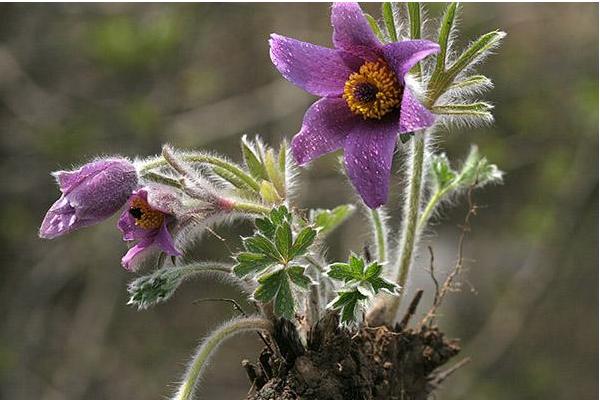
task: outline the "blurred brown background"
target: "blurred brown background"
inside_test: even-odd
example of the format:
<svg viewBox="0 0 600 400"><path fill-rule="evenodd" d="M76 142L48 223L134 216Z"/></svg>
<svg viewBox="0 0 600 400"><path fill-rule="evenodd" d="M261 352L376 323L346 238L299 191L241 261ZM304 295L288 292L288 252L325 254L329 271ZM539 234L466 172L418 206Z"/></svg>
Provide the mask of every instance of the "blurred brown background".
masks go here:
<svg viewBox="0 0 600 400"><path fill-rule="evenodd" d="M67 5L0 5L0 211L1 220L0 341L0 399L160 399L168 395L200 337L221 321L236 314L227 304L191 304L195 298L239 295L222 285L201 280L186 283L170 302L141 313L127 306L126 284L134 277L118 265L125 248L113 220L53 241L38 240L36 231L46 209L59 194L48 172L81 163L98 154L151 155L166 141L181 147L215 149L239 161L238 140L241 134L260 134L272 144L297 132L305 109L315 99L283 80L269 62L267 39L271 31L330 46L328 4ZM454 160L464 156L470 143L477 143L485 155L507 172L505 185L478 191L475 198L482 207L466 246L469 268L463 292L452 295L438 322L450 336L463 338L464 351L474 362L449 379L438 399L594 399L598 391L598 212L598 4L503 4L465 4L460 43L498 27L509 33L502 50L480 68L497 86L487 97L496 104L496 123L491 127L442 133L440 145ZM255 358L260 345L253 334L230 340L219 352L200 393L204 399L240 399L249 388L240 365L241 358ZM335 157L325 157L304 173L298 203L304 206L330 207L352 199L352 192L336 170ZM450 266L456 254L457 226L466 212L464 198L448 211L422 247L432 243L440 274ZM360 212L330 239L330 258L344 258L350 249L359 251L369 238ZM198 249L204 259L226 258L226 245L209 235ZM417 260L414 285L432 289L425 268L429 258L423 253ZM248 226L219 229L230 247L237 248L236 233ZM443 5L432 5L430 17L440 16ZM364 7L378 16L375 4Z"/></svg>

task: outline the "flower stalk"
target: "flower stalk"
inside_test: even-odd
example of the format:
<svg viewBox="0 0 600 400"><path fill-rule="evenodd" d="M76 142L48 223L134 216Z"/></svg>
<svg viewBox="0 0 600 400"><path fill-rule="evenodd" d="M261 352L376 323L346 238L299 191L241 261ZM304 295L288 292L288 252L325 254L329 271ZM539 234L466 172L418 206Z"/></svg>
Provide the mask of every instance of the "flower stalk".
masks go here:
<svg viewBox="0 0 600 400"><path fill-rule="evenodd" d="M377 260L381 263L387 262L387 234L385 224L385 217L384 213L380 207L376 209L371 209L370 212L371 221L373 228L373 233L375 241L377 253Z"/></svg>
<svg viewBox="0 0 600 400"><path fill-rule="evenodd" d="M257 317L247 317L249 318L234 319L216 330L203 341L198 348L186 373L183 378L178 390L172 400L189 400L193 399L195 389L213 353L224 340L236 334L253 330L269 332L273 331L273 326L271 322L263 318Z"/></svg>

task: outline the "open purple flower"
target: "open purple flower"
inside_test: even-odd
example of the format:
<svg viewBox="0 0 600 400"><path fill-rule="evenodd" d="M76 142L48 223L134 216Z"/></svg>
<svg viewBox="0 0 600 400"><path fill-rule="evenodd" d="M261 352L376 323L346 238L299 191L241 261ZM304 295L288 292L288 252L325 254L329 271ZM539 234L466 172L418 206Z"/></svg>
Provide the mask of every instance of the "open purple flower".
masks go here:
<svg viewBox="0 0 600 400"><path fill-rule="evenodd" d="M271 58L275 66L286 79L310 93L322 97L307 110L300 132L292 139L292 152L297 162L302 165L324 154L343 148L347 172L355 188L369 207L376 208L387 201L392 159L398 135L431 126L435 118L418 100L414 94L405 84L405 76L414 65L427 56L439 51L439 45L426 40L407 40L384 45L376 38L357 3L334 3L331 16L334 50L274 34L270 39Z"/></svg>
<svg viewBox="0 0 600 400"><path fill-rule="evenodd" d="M39 231L39 237L50 239L70 232L76 229L94 224L108 218L121 208L137 185L138 180L135 168L128 160L121 158L107 158L89 163L74 171L59 171L52 173L59 185L62 195L51 207L46 214Z"/></svg>
<svg viewBox="0 0 600 400"><path fill-rule="evenodd" d="M118 228L122 231L124 241L138 241L125 255L122 259L122 266L129 271L136 270L140 260L156 246L165 253L172 256L180 256L181 254L176 248L171 234L167 226L176 219L173 215L178 204L178 200L175 194L165 189L158 187L144 187L134 192L128 200L128 208L122 213L118 222Z"/></svg>

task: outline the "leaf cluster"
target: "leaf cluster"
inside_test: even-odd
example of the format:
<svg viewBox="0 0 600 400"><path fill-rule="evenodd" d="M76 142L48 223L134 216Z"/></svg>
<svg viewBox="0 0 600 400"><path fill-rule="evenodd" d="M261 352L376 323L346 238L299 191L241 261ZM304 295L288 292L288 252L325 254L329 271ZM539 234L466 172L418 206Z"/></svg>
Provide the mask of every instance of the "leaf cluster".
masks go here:
<svg viewBox="0 0 600 400"><path fill-rule="evenodd" d="M343 286L337 291L337 295L328 306L329 308L340 311L340 319L341 323L346 324L357 322L360 315L360 311L365 308L369 300L383 290L396 295L399 288L398 285L382 277L383 265L377 262L373 262L367 265L364 259L352 254L347 263L335 263L330 265L327 274L331 278L343 282Z"/></svg>
<svg viewBox="0 0 600 400"><path fill-rule="evenodd" d="M317 230L311 226L305 226L295 234L293 230L293 216L284 205L273 209L269 215L255 220L257 231L253 236L243 239L244 250L235 257L236 263L233 270L238 277L253 275L258 283L258 287L253 294L254 299L263 303L273 301L275 314L289 319L293 319L296 308L296 303L292 289L292 284L302 290L307 290L313 281L305 274L305 268L297 259L305 254L316 238Z"/></svg>

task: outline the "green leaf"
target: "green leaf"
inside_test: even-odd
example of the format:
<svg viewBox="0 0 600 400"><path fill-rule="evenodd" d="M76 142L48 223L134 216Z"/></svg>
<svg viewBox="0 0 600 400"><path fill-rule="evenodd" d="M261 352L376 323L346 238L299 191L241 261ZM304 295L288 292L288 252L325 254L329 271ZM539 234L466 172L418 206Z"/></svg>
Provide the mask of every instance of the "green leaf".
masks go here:
<svg viewBox="0 0 600 400"><path fill-rule="evenodd" d="M377 293L381 290L385 290L393 294L398 293L396 292L400 289L398 285L390 281L380 277L376 277L369 280L369 282L372 286L375 293Z"/></svg>
<svg viewBox="0 0 600 400"><path fill-rule="evenodd" d="M311 211L311 219L316 228L320 228L320 234L325 235L332 231L340 225L348 218L352 215L355 210L354 206L350 204L338 206L331 210L319 209Z"/></svg>
<svg viewBox="0 0 600 400"><path fill-rule="evenodd" d="M311 278L305 275L305 268L301 266L292 266L285 269L291 281L296 285L300 287L305 290L308 290L310 286L313 282Z"/></svg>
<svg viewBox="0 0 600 400"><path fill-rule="evenodd" d="M239 177L228 170L218 166L213 166L213 172L220 177L230 183L235 187L239 189L248 190L252 190L252 187L249 186L242 180Z"/></svg>
<svg viewBox="0 0 600 400"><path fill-rule="evenodd" d="M421 24L422 26L421 14L420 3L416 2L408 2L407 4L409 20L410 28L410 35L411 39L421 39Z"/></svg>
<svg viewBox="0 0 600 400"><path fill-rule="evenodd" d="M377 23L377 21L369 14L365 13L364 15L372 29L374 33L377 37L382 43L385 39L383 34Z"/></svg>
<svg viewBox="0 0 600 400"><path fill-rule="evenodd" d="M360 309L363 301L368 298L356 290L353 291L339 292L337 297L332 301L328 307L335 310L340 310L340 322L343 324L349 324L355 322L358 316L358 312Z"/></svg>
<svg viewBox="0 0 600 400"><path fill-rule="evenodd" d="M274 261L281 261L281 255L276 246L273 242L266 237L260 234L258 234L251 237L244 238L243 242L247 250L254 253L258 253L264 255Z"/></svg>
<svg viewBox="0 0 600 400"><path fill-rule="evenodd" d="M168 300L173 294L184 278L181 273L181 269L171 268L162 268L149 275L138 278L131 282L128 287L128 291L131 296L128 303L137 306L138 309L146 309L158 303Z"/></svg>
<svg viewBox="0 0 600 400"><path fill-rule="evenodd" d="M436 191L446 189L456 178L457 172L452 169L449 161L445 153L438 155L434 155L432 158L431 166L436 187Z"/></svg>
<svg viewBox="0 0 600 400"><path fill-rule="evenodd" d="M360 262L360 258L353 261L352 260L348 263L334 263L330 265L327 274L330 278L346 282L351 280L362 281L364 277L363 272L364 263ZM359 263L355 261L359 259Z"/></svg>
<svg viewBox="0 0 600 400"><path fill-rule="evenodd" d="M383 266L377 262L372 262L366 269L364 275L364 279L368 281L373 278L377 277L382 274Z"/></svg>
<svg viewBox="0 0 600 400"><path fill-rule="evenodd" d="M287 280L285 273L281 268L279 270L263 276L258 279L259 285L253 294L254 299L263 303L267 303L273 299L278 293L280 289L281 283L283 279Z"/></svg>
<svg viewBox="0 0 600 400"><path fill-rule="evenodd" d="M282 205L281 207L275 208L272 209L270 215L271 221L276 225L278 225L284 223L284 222L291 223L292 219L291 213L288 210L286 206Z"/></svg>
<svg viewBox="0 0 600 400"><path fill-rule="evenodd" d="M281 198L285 198L285 181L284 176L280 169L279 169L277 161L276 161L273 149L268 149L265 154L264 164L268 177L270 181L273 185Z"/></svg>
<svg viewBox="0 0 600 400"><path fill-rule="evenodd" d="M474 75L465 78L452 84L449 89L453 90L457 90L469 88L477 88L481 89L490 88L492 85L492 81L488 78L482 75Z"/></svg>
<svg viewBox="0 0 600 400"><path fill-rule="evenodd" d="M454 2L449 4L444 13L439 32L438 42L440 46L440 51L437 56L436 67L434 73L434 75L445 70L448 48L448 44L453 30L458 4Z"/></svg>
<svg viewBox="0 0 600 400"><path fill-rule="evenodd" d="M281 255L283 257L283 261L288 262L290 258L292 247L292 233L291 228L289 223L283 223L276 228L275 235L275 244L278 251Z"/></svg>
<svg viewBox="0 0 600 400"><path fill-rule="evenodd" d="M269 181L263 180L260 184L260 189L259 191L262 199L269 203L280 203L282 199L273 184Z"/></svg>
<svg viewBox="0 0 600 400"><path fill-rule="evenodd" d="M267 218L258 218L255 220L255 224L258 230L266 237L270 239L274 237L276 226Z"/></svg>
<svg viewBox="0 0 600 400"><path fill-rule="evenodd" d="M469 46L448 69L447 73L449 77L449 82L452 83L457 75L466 68L488 52L500 44L501 40L506 36L506 33L501 31L493 31L483 35Z"/></svg>
<svg viewBox="0 0 600 400"><path fill-rule="evenodd" d="M498 183L502 182L503 172L499 170L497 166L489 163L485 157L481 156L477 146L472 145L468 156L461 170L457 179L458 183L464 187L476 186L481 187L489 183Z"/></svg>
<svg viewBox="0 0 600 400"><path fill-rule="evenodd" d="M296 237L291 250L291 257L297 257L304 254L310 246L314 241L317 235L317 231L311 227L305 227L300 231Z"/></svg>
<svg viewBox="0 0 600 400"><path fill-rule="evenodd" d="M287 153L287 141L283 140L279 148L278 159L279 168L281 172L284 179L285 181L285 177L287 165L286 161Z"/></svg>
<svg viewBox="0 0 600 400"><path fill-rule="evenodd" d="M238 254L235 258L237 262L233 269L235 275L239 277L243 277L251 273L259 272L263 270L269 266L273 264L273 262L270 258L263 254L259 254L248 252L243 252Z"/></svg>
<svg viewBox="0 0 600 400"><path fill-rule="evenodd" d="M244 161L250 173L254 178L259 179L267 179L267 173L264 165L255 151L254 147L249 142L246 136L244 135L241 141L242 152Z"/></svg>
<svg viewBox="0 0 600 400"><path fill-rule="evenodd" d="M283 274L280 280L280 285L275 300L274 311L277 316L283 317L289 320L293 319L295 315L295 304L294 297L292 292L287 274Z"/></svg>
<svg viewBox="0 0 600 400"><path fill-rule="evenodd" d="M454 115L475 116L480 117L491 118L491 112L490 112L493 108L493 106L487 103L483 102L475 102L477 103L465 104L455 104L437 105L432 107L432 112L436 114Z"/></svg>
<svg viewBox="0 0 600 400"><path fill-rule="evenodd" d="M398 39L395 25L393 11L391 2L383 2L382 5L382 14L386 29L391 42L396 42Z"/></svg>

